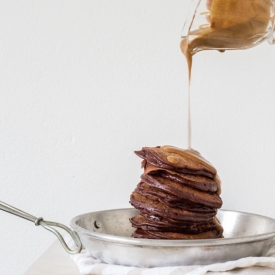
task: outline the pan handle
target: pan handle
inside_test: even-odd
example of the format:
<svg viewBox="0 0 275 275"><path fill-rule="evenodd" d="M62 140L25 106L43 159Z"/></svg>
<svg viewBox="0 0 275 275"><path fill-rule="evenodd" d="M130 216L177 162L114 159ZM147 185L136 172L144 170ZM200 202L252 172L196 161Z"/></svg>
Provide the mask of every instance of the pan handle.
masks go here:
<svg viewBox="0 0 275 275"><path fill-rule="evenodd" d="M54 222L46 221L44 221L42 217L38 218L23 211L7 204L1 201L0 202L0 210L2 210L9 213L25 219L35 223L36 227L40 225L51 232L55 234L61 243L66 252L70 254L75 254L79 253L82 249L82 244L79 236L78 233L72 230L68 227L62 224ZM77 247L75 250L71 250L66 243L63 237L62 236L54 227L58 227L68 232L74 241Z"/></svg>

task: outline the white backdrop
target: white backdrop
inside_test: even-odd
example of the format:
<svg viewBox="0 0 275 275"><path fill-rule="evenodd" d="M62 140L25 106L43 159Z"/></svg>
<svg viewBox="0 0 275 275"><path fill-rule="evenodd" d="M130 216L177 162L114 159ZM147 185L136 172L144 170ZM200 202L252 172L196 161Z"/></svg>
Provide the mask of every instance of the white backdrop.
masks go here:
<svg viewBox="0 0 275 275"><path fill-rule="evenodd" d="M139 181L140 172L140 159L132 152L144 146L153 146L169 144L181 147L186 147L186 128L187 66L179 48L181 30L190 0L161 1L157 0L81 0L49 0L45 1L29 0L0 1L0 199L34 215L68 224L73 216L86 212L114 208L129 207L129 195ZM215 165L223 182L223 208L258 213L275 218L275 160L275 92L274 88L275 48L266 43L251 50L226 52L203 52L195 56L192 89L193 148L198 150ZM53 235L29 222L0 211L0 274L7 275L23 274L28 268L50 245L56 239Z"/></svg>

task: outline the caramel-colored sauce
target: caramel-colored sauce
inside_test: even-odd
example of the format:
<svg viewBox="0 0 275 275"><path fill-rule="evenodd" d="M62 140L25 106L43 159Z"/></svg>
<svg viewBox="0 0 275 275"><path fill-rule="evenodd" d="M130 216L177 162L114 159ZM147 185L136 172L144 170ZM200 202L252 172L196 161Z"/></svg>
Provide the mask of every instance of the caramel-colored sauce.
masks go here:
<svg viewBox="0 0 275 275"><path fill-rule="evenodd" d="M234 49L243 49L251 47L259 38L259 37L265 33L271 19L270 10L272 6L271 1L259 0L213 0L210 8L209 27L205 27L208 24L200 25L204 28L190 32L189 35L196 35L196 38L191 41L186 42L187 37L184 38L180 48L186 56L185 44L187 43L190 54L192 55L199 50L210 49L217 49L221 50Z"/></svg>
<svg viewBox="0 0 275 275"><path fill-rule="evenodd" d="M187 128L188 126L187 133L187 145L190 150L191 148L191 102L190 85L191 79L192 61L192 56L190 52L188 47L188 43L187 38L186 40L182 40L181 45L181 49L185 56L187 61L188 69L188 103L187 108L188 106L187 115Z"/></svg>
<svg viewBox="0 0 275 275"><path fill-rule="evenodd" d="M214 220L214 222L216 226L217 230L223 230L223 227L222 227L220 222L218 218L215 216L213 222Z"/></svg>
<svg viewBox="0 0 275 275"><path fill-rule="evenodd" d="M207 168L215 172L214 180L217 184L218 188L216 193L219 195L221 194L221 181L218 175L217 176L217 172L213 165L202 156L198 151L191 149L183 149L172 146L166 145L160 147L169 153L177 154L184 157L192 160L193 161L198 163ZM173 156L174 158L176 157L174 156Z"/></svg>
<svg viewBox="0 0 275 275"><path fill-rule="evenodd" d="M167 160L171 163L176 164L180 161L179 160L176 156L170 155L167 157Z"/></svg>
<svg viewBox="0 0 275 275"><path fill-rule="evenodd" d="M275 20L270 17L270 12L272 4L271 1L257 0L213 0L211 6L208 6L209 11L203 12L200 14L206 16L206 19L209 23L201 25L198 30L190 32L189 35L183 38L180 45L182 51L186 58L188 69L188 126L187 137L188 149L185 150L169 146L163 146L162 148L171 153L176 153L186 157L188 157L211 169L216 169L196 151L191 148L191 124L190 91L191 75L193 59L193 55L198 51L208 49L216 49L222 52L229 49L244 49L252 47L255 42L259 40L259 37L265 33L270 20ZM218 186L217 194L221 194L221 181L216 173L214 179ZM192 40L188 40L190 35L197 37Z"/></svg>
<svg viewBox="0 0 275 275"><path fill-rule="evenodd" d="M198 27L201 29L206 29L210 27L210 24L203 24Z"/></svg>
<svg viewBox="0 0 275 275"><path fill-rule="evenodd" d="M217 184L217 190L216 192L219 196L221 193L221 181L217 173L214 177L214 180Z"/></svg>
<svg viewBox="0 0 275 275"><path fill-rule="evenodd" d="M189 35L183 38L180 45L182 51L186 58L188 66L188 74L189 86L190 86L192 63L192 57L198 50L211 49L217 49L223 52L228 49L243 49L251 47L259 38L259 37L265 33L271 17L270 12L272 5L271 1L259 0L213 0L209 12L204 12L200 14L208 14L210 11L209 24L202 24L199 29L189 33ZM190 41L189 42L188 38L191 34L197 37Z"/></svg>
<svg viewBox="0 0 275 275"><path fill-rule="evenodd" d="M202 156L198 151L191 149L183 149L172 146L166 145L160 147L169 153L174 153L184 157L192 160L211 170L216 172L216 170L213 165Z"/></svg>

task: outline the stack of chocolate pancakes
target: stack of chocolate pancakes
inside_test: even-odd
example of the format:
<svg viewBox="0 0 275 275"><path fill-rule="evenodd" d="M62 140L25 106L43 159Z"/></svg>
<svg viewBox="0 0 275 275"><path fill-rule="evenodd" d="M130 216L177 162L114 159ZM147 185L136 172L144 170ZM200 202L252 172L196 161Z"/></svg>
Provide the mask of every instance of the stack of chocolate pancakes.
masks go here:
<svg viewBox="0 0 275 275"><path fill-rule="evenodd" d="M138 238L161 239L199 239L218 238L222 237L223 229L216 217L217 211L222 205L222 201L219 196L221 191L220 186L220 181L215 168L208 162L196 151L192 150L184 150L169 146L164 146L160 147L145 147L135 153L143 159L142 164L144 172L141 176L141 180L132 194L131 193L130 202L135 208L139 210L140 214L130 219L132 226L136 229L132 236Z"/></svg>

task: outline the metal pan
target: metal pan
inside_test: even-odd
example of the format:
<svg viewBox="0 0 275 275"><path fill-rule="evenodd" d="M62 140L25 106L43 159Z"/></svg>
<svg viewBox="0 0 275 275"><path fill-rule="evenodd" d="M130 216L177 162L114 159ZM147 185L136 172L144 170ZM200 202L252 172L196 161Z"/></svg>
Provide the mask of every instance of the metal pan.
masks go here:
<svg viewBox="0 0 275 275"><path fill-rule="evenodd" d="M0 201L0 209L34 222L36 225L40 225L56 234L66 251L71 254L75 254L80 252L83 244L92 256L97 258L106 263L142 267L178 266L181 265L201 265L229 261L251 256L265 256L273 243L275 232L275 220L264 216L242 212L223 210L219 210L218 217L224 229L224 239L188 240L161 240L135 239L130 237L134 230L131 226L129 218L138 214L138 211L132 208L101 211L84 214L73 218L70 224L73 230L71 230L64 225L57 223L44 221L43 218L37 218L7 204ZM77 246L76 250L71 250L67 245L58 231L52 227L60 227L70 233Z"/></svg>
<svg viewBox="0 0 275 275"><path fill-rule="evenodd" d="M201 265L234 260L250 256L265 256L273 243L273 239L275 235L275 220L267 217L248 213L224 210L219 210L218 214L218 218L224 228L224 239L188 240L159 240L135 239L130 237L134 230L129 222L129 218L138 214L138 210L132 209L123 209L102 211L84 214L76 217L70 223L71 227L80 235L82 243L91 255L106 263L133 266L142 267L176 266L185 265Z"/></svg>

